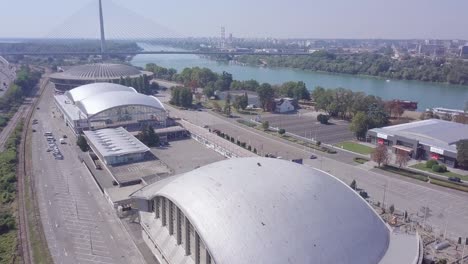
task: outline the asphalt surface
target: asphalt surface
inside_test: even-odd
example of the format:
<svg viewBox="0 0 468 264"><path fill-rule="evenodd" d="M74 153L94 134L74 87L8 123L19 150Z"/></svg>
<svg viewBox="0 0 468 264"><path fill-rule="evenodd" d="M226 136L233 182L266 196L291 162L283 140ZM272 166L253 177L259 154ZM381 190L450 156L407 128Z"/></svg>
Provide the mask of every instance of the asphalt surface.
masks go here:
<svg viewBox="0 0 468 264"><path fill-rule="evenodd" d="M349 123L341 120L330 120L329 124L325 125L318 122L314 113L302 113L300 112L296 114L272 114L260 115L258 122L268 121L271 127L284 128L287 132L310 139L315 139L323 143L334 144L353 139L354 138L353 134L349 129Z"/></svg>
<svg viewBox="0 0 468 264"><path fill-rule="evenodd" d="M285 159L304 158L305 164L328 172L348 184L355 178L359 187L367 191L373 201L379 201L387 206L393 204L397 210L407 210L411 218L433 226L433 228L442 232L446 229L449 237L455 238L459 236L468 237L468 194L463 192L437 186L393 174L385 175L377 171L370 165L359 166L351 160L358 155L340 151L336 154L324 154L320 152L316 152L301 146L293 144L262 132L239 124L234 120L221 117L208 111L185 111L174 108L166 104L171 116L181 117L201 126L207 125L211 127L221 128L223 132L230 134L250 143L263 153L272 153ZM318 155L318 159L309 160L310 154ZM165 102L168 98L160 98ZM336 198L339 199L339 193Z"/></svg>
<svg viewBox="0 0 468 264"><path fill-rule="evenodd" d="M67 128L59 117L53 114L53 89L49 86L44 95L33 117L40 122L32 127L37 130L32 137L32 148L33 172L36 190L42 222L48 245L55 263L145 263L140 253L108 202L100 191L89 173L77 157L77 148L74 143L71 131ZM45 152L48 146L44 134L47 130L52 132L57 140L65 134L69 137L66 145L57 144L64 157L64 160L55 160L51 152Z"/></svg>

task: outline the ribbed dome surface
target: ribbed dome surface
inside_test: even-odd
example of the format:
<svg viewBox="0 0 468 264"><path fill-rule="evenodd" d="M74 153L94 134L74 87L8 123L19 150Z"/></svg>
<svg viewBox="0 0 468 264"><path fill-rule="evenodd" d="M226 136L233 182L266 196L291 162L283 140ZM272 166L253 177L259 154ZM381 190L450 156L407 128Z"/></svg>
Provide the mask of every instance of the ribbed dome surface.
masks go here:
<svg viewBox="0 0 468 264"><path fill-rule="evenodd" d="M122 77L133 76L142 74L139 70L133 67L127 65L119 64L89 64L87 65L81 65L72 67L64 72L55 74L57 78L58 77L70 79L113 79Z"/></svg>

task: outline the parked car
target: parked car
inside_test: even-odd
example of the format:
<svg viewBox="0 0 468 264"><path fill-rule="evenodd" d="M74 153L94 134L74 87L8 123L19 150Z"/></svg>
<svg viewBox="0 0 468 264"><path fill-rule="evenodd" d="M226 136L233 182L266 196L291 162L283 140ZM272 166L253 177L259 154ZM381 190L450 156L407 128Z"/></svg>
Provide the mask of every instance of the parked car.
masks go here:
<svg viewBox="0 0 468 264"><path fill-rule="evenodd" d="M310 155L310 159L317 159L317 156L313 155Z"/></svg>
<svg viewBox="0 0 468 264"><path fill-rule="evenodd" d="M457 182L460 183L461 181L462 180L458 177L449 177L449 181Z"/></svg>

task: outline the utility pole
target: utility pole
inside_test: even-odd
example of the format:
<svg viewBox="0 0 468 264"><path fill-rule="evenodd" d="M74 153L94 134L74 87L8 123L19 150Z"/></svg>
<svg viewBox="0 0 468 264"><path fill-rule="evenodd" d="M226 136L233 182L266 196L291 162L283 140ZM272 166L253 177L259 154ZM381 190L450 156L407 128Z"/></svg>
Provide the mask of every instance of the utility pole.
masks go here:
<svg viewBox="0 0 468 264"><path fill-rule="evenodd" d="M385 205L386 191L387 185L386 183L382 186L384 187L383 198L382 207L385 211Z"/></svg>
<svg viewBox="0 0 468 264"><path fill-rule="evenodd" d="M104 22L102 6L102 0L99 0L99 10L100 26L101 44L101 55L104 59L104 55L106 52L105 33L104 28Z"/></svg>

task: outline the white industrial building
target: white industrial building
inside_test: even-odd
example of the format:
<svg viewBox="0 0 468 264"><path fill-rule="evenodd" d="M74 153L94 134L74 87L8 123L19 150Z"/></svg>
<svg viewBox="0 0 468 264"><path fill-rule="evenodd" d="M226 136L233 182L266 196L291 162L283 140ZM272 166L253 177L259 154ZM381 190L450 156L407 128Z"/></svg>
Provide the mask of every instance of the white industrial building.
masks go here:
<svg viewBox="0 0 468 264"><path fill-rule="evenodd" d="M280 264L289 263L358 263L363 264L418 263L422 257L419 236L394 233L382 220L366 201L344 183L327 173L305 166L283 160L256 157L250 158L231 159L211 164L181 175L168 178L145 187L133 194L140 213L143 238L161 263L178 264L239 263L243 264L258 263Z"/></svg>
<svg viewBox="0 0 468 264"><path fill-rule="evenodd" d="M137 92L133 88L111 83L94 83L81 86L68 91L63 94L55 95L55 104L60 111L66 124L77 134L83 131L122 126L129 130L137 130L146 125L151 125L157 128L166 127L167 113L163 105L156 97L144 95Z"/></svg>
<svg viewBox="0 0 468 264"><path fill-rule="evenodd" d="M100 158L106 165L114 165L133 162L136 162L144 160L146 155L150 150L150 149L122 127L117 128L112 128L93 131L83 131L91 148Z"/></svg>

